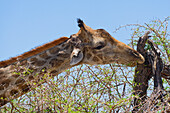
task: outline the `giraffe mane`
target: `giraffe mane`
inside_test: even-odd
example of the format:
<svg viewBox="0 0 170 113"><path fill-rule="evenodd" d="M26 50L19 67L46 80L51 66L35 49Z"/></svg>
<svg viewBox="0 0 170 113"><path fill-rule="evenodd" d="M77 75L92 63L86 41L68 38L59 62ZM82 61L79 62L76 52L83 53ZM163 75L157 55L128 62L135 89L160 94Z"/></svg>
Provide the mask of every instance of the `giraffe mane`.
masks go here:
<svg viewBox="0 0 170 113"><path fill-rule="evenodd" d="M10 58L11 59L5 60L0 62L0 68L3 67L4 67L11 64L16 62L27 58L35 55L39 53L55 46L69 39L68 37L62 37L60 38L55 40L40 46L33 49L18 56Z"/></svg>

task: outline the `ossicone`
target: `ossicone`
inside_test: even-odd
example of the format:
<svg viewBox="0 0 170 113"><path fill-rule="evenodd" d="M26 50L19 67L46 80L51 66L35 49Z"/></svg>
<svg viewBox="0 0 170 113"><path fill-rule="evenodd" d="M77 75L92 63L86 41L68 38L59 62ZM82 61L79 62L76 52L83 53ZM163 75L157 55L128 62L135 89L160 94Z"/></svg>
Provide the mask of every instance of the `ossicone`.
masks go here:
<svg viewBox="0 0 170 113"><path fill-rule="evenodd" d="M78 25L81 29L82 26L84 29L84 24L83 19L82 21L79 17L77 20Z"/></svg>

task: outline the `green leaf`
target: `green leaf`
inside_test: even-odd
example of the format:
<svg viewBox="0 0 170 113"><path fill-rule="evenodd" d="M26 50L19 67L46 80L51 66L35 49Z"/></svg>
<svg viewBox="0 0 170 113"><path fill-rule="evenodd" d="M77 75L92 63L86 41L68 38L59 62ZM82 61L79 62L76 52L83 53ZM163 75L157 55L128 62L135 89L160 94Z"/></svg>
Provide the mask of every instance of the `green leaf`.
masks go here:
<svg viewBox="0 0 170 113"><path fill-rule="evenodd" d="M168 49L167 53L170 54L170 49Z"/></svg>

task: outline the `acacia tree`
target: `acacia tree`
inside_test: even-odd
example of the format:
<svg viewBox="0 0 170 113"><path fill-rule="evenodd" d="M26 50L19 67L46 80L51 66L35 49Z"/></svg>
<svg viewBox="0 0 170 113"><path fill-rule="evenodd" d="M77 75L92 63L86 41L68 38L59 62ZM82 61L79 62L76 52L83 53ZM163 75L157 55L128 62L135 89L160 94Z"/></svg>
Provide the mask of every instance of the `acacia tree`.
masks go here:
<svg viewBox="0 0 170 113"><path fill-rule="evenodd" d="M135 77L138 77L139 70L135 72L135 68L125 66L116 64L100 65L88 66L90 65L81 65L67 70L63 73L54 78L52 78L46 74L41 82L45 80L44 84L40 86L34 83L33 84L38 86L28 93L17 99L12 100L9 104L6 105L1 108L1 112L77 112L75 113L87 112L91 113L98 112L132 112L134 109L138 111L167 111L169 108L168 98L170 89L170 77L168 72L170 60L170 45L169 40L168 22L170 19L169 17L162 21L160 20L154 20L146 24L142 25L138 24L132 24L119 27L116 31L120 33L122 28L127 27L131 30L132 35L129 44L131 47L137 49L138 39L144 35L147 30L151 31L150 36L150 40L152 40L154 44L158 45L161 54L160 58L162 59L164 66L166 66L167 70L163 70L162 73L163 78L162 79L164 87L163 91L165 91L161 97L163 101L159 100L155 95L152 99L152 93L154 89L154 80L152 74L152 68L147 68L148 73L146 72L147 75L140 75L144 78L146 77L146 83L143 87L147 86L143 95L140 95L140 93L135 93L138 89L134 88L138 86L142 86L142 83L138 83L134 82ZM147 51L153 48L146 42L144 49ZM138 100L138 104L134 104L136 98ZM141 66L145 66L145 64Z"/></svg>

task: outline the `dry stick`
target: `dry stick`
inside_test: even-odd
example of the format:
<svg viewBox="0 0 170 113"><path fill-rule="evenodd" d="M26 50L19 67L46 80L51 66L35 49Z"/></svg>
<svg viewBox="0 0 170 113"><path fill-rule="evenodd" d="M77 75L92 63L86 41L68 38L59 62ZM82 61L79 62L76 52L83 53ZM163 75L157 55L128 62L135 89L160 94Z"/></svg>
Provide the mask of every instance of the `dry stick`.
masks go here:
<svg viewBox="0 0 170 113"><path fill-rule="evenodd" d="M150 36L148 36L150 33L150 31L147 31L141 38L140 36L137 46L137 51L142 54L145 58L145 63L143 64L138 64L136 70L135 68L135 72L134 81L133 79L134 85L133 89L134 91L134 95L140 95L138 96L142 99L134 98L134 107L133 112L139 111L138 110L138 108L141 102L143 102L145 99L147 94L148 82L152 76L152 71L149 59L148 60L148 56L146 50L144 49L146 41L147 41Z"/></svg>
<svg viewBox="0 0 170 113"><path fill-rule="evenodd" d="M153 55L154 58L151 60L153 60L152 69L153 73L152 71L154 78L154 89L158 90L156 91L163 90L162 78L161 77L161 72L163 68L163 63L161 58L160 57L160 52L157 46L157 45L154 44L152 40L148 40L148 42L151 46L154 53L154 57Z"/></svg>
<svg viewBox="0 0 170 113"><path fill-rule="evenodd" d="M151 45L152 50L150 50L151 56L150 58L152 67L152 74L154 78L154 90L152 95L153 97L153 101L151 101L152 106L155 106L156 104L157 103L153 102L157 100L157 98L162 100L160 101L163 102L163 100L162 96L163 92L162 91L164 90L161 76L161 72L163 68L163 63L161 58L160 55L161 54L159 49L157 45L156 46L152 40L148 40L148 44ZM150 110L152 108L151 106Z"/></svg>

